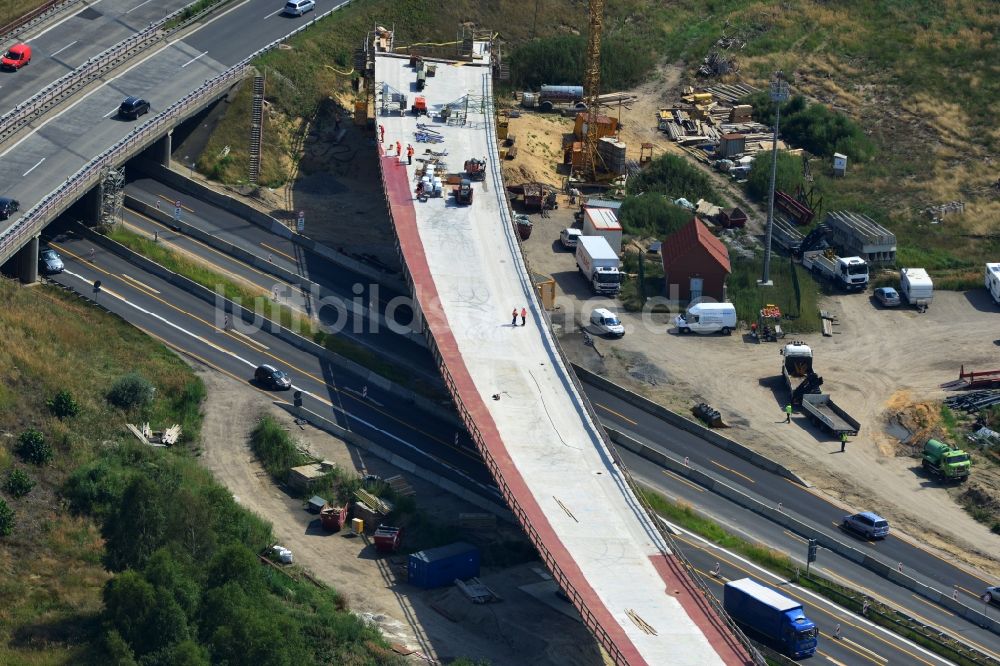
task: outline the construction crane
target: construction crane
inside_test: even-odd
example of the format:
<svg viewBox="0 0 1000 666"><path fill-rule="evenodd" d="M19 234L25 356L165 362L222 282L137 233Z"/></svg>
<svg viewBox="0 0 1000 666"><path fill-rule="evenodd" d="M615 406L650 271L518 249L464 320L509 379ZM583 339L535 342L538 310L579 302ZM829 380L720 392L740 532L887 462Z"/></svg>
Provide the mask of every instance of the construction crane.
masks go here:
<svg viewBox="0 0 1000 666"><path fill-rule="evenodd" d="M597 150L598 138L598 123L600 103L601 41L605 0L589 0L589 28L584 86L585 101L588 115L587 131L584 140L583 164L582 175L585 182L597 182L599 167L603 161Z"/></svg>

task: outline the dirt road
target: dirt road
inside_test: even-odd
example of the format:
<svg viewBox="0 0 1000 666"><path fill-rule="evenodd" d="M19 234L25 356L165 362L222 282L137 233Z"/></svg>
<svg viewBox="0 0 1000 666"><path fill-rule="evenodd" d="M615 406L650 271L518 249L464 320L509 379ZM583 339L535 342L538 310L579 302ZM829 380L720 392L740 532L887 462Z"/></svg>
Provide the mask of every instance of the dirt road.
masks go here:
<svg viewBox="0 0 1000 666"><path fill-rule="evenodd" d="M597 666L602 663L598 649L570 606L556 597L546 574L538 562L501 569L484 569L480 579L504 599L500 604L473 605L455 587L424 591L405 584L405 556L376 557L368 538L326 533L319 526L316 517L304 510L302 500L291 497L275 485L257 462L247 444L247 436L258 416L268 412L285 424L296 439L312 453L347 469L361 469L385 478L401 472L323 432L310 427L300 428L263 394L232 379L198 368L208 390L203 431L203 463L242 505L272 522L278 542L292 550L297 565L307 568L313 575L343 595L352 611L378 625L389 642L420 652L410 657L413 663L427 664L421 653L434 663L445 663L463 656L501 665L545 664ZM442 522L454 520L461 511L477 511L420 479L407 476L420 508Z"/></svg>

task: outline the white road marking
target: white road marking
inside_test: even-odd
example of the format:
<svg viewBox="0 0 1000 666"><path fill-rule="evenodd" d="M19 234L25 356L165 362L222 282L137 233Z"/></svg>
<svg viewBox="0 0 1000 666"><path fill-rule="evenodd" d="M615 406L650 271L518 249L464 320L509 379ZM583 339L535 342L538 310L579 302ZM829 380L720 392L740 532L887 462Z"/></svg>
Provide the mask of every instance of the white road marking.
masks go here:
<svg viewBox="0 0 1000 666"><path fill-rule="evenodd" d="M54 57L63 51L71 47L77 43L78 43L78 40L74 40L74 41L70 43L56 51L50 54L50 57Z"/></svg>
<svg viewBox="0 0 1000 666"><path fill-rule="evenodd" d="M208 53L207 51L206 51L193 58L187 62L182 65L181 64L181 68L184 68L196 61Z"/></svg>
<svg viewBox="0 0 1000 666"><path fill-rule="evenodd" d="M332 403L328 400L293 384L291 388L300 391L334 410L420 454L435 461L474 484L491 496L497 496L496 490L473 479L462 471L425 453L418 447L411 444L393 433L386 431ZM157 314L129 301L121 295L102 287L101 293L105 293L119 300L123 303L212 348L252 368L256 368L258 364L248 360L229 350L221 348L202 337L168 320ZM65 274L75 277L90 287L93 283L80 275L64 269Z"/></svg>
<svg viewBox="0 0 1000 666"><path fill-rule="evenodd" d="M147 4L153 0L145 0L145 1L123 13L126 15L139 8Z"/></svg>
<svg viewBox="0 0 1000 666"><path fill-rule="evenodd" d="M119 111L120 107L121 106L116 106L108 113L103 116L104 118L108 118L115 114Z"/></svg>
<svg viewBox="0 0 1000 666"><path fill-rule="evenodd" d="M799 594L811 597L815 605L822 605L835 610L839 614L848 616L854 622L865 625L869 628L904 644L936 662L946 664L951 663L907 639L898 636L860 616L809 590L794 584L749 560L705 539L682 527L675 526L684 534L704 544L706 549L714 549L724 552L730 557L741 562L744 566L755 571L757 576L766 581L793 589Z"/></svg>
<svg viewBox="0 0 1000 666"><path fill-rule="evenodd" d="M67 113L93 94L99 91L105 90L107 84L123 76L132 70L176 43L179 39L165 45L162 49L158 49L150 53L117 75L109 78L104 85L93 89L83 95L74 102L61 111L51 116L38 125L33 131L20 139L0 154L0 157L4 157L26 140L33 137L38 131L49 123Z"/></svg>
<svg viewBox="0 0 1000 666"><path fill-rule="evenodd" d="M282 8L264 17L265 20L279 14L285 10Z"/></svg>
<svg viewBox="0 0 1000 666"><path fill-rule="evenodd" d="M43 157L33 166L26 171L22 176L23 177L27 176L29 174L40 165L44 162L46 158Z"/></svg>
<svg viewBox="0 0 1000 666"><path fill-rule="evenodd" d="M33 39L37 39L69 20L78 16L83 11L99 3L102 0L95 0L91 2L88 7L78 12L66 17L52 25L47 27L46 29L30 38Z"/></svg>

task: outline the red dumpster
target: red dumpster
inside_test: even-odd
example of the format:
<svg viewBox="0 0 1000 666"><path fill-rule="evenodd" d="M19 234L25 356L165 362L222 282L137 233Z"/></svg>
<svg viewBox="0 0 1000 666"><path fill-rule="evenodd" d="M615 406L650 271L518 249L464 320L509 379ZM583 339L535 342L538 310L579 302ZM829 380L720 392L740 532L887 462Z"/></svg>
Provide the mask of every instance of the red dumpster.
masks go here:
<svg viewBox="0 0 1000 666"><path fill-rule="evenodd" d="M335 532L340 531L344 526L348 517L348 506L335 506L328 503L323 508L320 513L321 524L326 531Z"/></svg>
<svg viewBox="0 0 1000 666"><path fill-rule="evenodd" d="M388 553L395 552L401 545L402 528L380 525L374 534L373 540L377 551L383 553Z"/></svg>

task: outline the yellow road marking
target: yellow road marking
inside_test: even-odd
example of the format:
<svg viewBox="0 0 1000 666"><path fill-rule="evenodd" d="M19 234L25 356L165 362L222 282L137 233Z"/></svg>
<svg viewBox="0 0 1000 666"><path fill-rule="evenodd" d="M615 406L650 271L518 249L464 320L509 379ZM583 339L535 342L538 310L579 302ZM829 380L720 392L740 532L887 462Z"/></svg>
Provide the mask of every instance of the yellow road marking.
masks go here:
<svg viewBox="0 0 1000 666"><path fill-rule="evenodd" d="M819 650L816 651L816 652L832 663L838 666L847 666L839 661L834 659L827 654Z"/></svg>
<svg viewBox="0 0 1000 666"><path fill-rule="evenodd" d="M848 643L882 661L888 662L888 659L850 639L842 636L841 641Z"/></svg>
<svg viewBox="0 0 1000 666"><path fill-rule="evenodd" d="M123 277L134 284L154 294L158 294L161 293L157 290L126 274L122 273L122 277Z"/></svg>
<svg viewBox="0 0 1000 666"><path fill-rule="evenodd" d="M262 351L266 351L270 348L237 330L232 330L228 331L223 331L231 337L238 336L244 341L258 348Z"/></svg>
<svg viewBox="0 0 1000 666"><path fill-rule="evenodd" d="M447 441L429 433L422 429L405 421L359 396L355 396L350 392L328 384L325 380L276 356L268 351L261 352L244 341L234 338L237 342L241 342L253 352L262 354L283 365L296 371L301 375L312 379L330 391L351 399L366 406L370 409L399 424L466 457L477 461L482 460L477 450L471 452L467 449L455 446L453 442ZM218 326L182 309L155 295L149 296L174 310L211 328L219 330ZM230 353L202 337L192 333L199 340L223 353ZM49 243L55 248L78 260L83 260L79 256L65 248ZM92 264L93 269L110 277L117 278L118 276Z"/></svg>
<svg viewBox="0 0 1000 666"><path fill-rule="evenodd" d="M661 470L665 476L667 475L683 483L700 492L704 492L704 489L694 484L686 479L675 473L669 470Z"/></svg>
<svg viewBox="0 0 1000 666"><path fill-rule="evenodd" d="M807 542L807 539L804 538L798 535L791 532L786 529L782 531L789 536L795 538L793 539L799 540L803 542Z"/></svg>
<svg viewBox="0 0 1000 666"><path fill-rule="evenodd" d="M162 200L167 203L170 208L174 208L175 204L178 200L165 196L166 195L157 194L156 196ZM194 210L182 204L181 203L180 208L189 212L194 212Z"/></svg>
<svg viewBox="0 0 1000 666"><path fill-rule="evenodd" d="M842 625L851 627L867 634L877 641L886 645L893 649L904 653L929 666L936 666L936 665L911 652L901 645L894 645L881 636L859 625L853 623L846 619L840 619L826 608L806 599L798 594L795 590L785 587L780 592L798 600L803 603L810 603L816 611L830 617ZM711 552L712 556L743 572L750 576L757 577L760 575L725 557L728 553L716 550ZM701 544L688 539L683 534L676 537L697 549L707 553L707 549ZM710 580L716 577L709 576ZM844 610L845 615L849 612Z"/></svg>
<svg viewBox="0 0 1000 666"><path fill-rule="evenodd" d="M730 472L743 478L752 483L756 482L751 478L718 462L714 460L710 460L710 462L720 468Z"/></svg>
<svg viewBox="0 0 1000 666"><path fill-rule="evenodd" d="M919 601L936 609L944 612L950 615L954 616L954 613L938 605L915 594L911 594L911 596Z"/></svg>
<svg viewBox="0 0 1000 666"><path fill-rule="evenodd" d="M593 403L598 407L610 413L627 422L632 425L636 425L637 422L608 407L602 404L598 403Z"/></svg>
<svg viewBox="0 0 1000 666"><path fill-rule="evenodd" d="M295 263L296 259L286 253L263 242L259 242L261 246L273 252L281 255Z"/></svg>
<svg viewBox="0 0 1000 666"><path fill-rule="evenodd" d="M833 635L822 632L819 634L835 644L838 644L847 649L857 654L861 657L874 664L881 664L881 661L877 661L870 656L852 647L843 640L845 639L838 639ZM880 657L885 662L889 661L887 659Z"/></svg>

